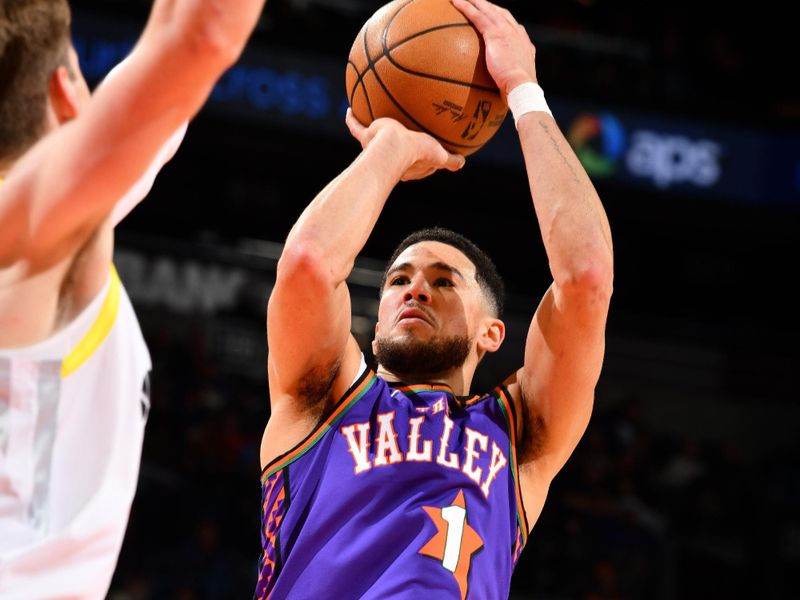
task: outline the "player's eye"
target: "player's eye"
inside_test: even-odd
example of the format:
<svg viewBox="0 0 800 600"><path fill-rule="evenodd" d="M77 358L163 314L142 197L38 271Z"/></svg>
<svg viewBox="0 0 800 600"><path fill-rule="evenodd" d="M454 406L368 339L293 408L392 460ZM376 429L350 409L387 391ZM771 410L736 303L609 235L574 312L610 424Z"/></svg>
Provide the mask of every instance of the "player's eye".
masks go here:
<svg viewBox="0 0 800 600"><path fill-rule="evenodd" d="M410 281L407 276L402 275L394 277L390 281L390 285L394 286L395 285L406 285Z"/></svg>
<svg viewBox="0 0 800 600"><path fill-rule="evenodd" d="M452 281L450 279L441 277L443 278L439 278L434 281L434 285L438 287L453 287L454 285Z"/></svg>

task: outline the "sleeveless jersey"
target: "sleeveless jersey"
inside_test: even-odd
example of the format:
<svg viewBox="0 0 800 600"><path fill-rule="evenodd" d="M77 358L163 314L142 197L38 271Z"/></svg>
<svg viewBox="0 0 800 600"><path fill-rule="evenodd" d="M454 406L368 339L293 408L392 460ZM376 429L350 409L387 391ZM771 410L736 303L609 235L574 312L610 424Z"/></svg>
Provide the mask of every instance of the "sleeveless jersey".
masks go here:
<svg viewBox="0 0 800 600"><path fill-rule="evenodd" d="M132 307L113 266L104 289L71 324L40 344L13 350L0 349L0 599L15 600L58 598L102 599L106 596L121 546L137 482L145 422L149 408L149 384L150 358Z"/></svg>
<svg viewBox="0 0 800 600"><path fill-rule="evenodd" d="M519 491L515 447L515 413L506 388L498 387L486 395L458 399L447 386L391 384L366 368L345 396L304 441L266 466L262 474L262 549L256 599L416 599L421 598L499 600L508 597L513 568L525 543L528 531Z"/></svg>

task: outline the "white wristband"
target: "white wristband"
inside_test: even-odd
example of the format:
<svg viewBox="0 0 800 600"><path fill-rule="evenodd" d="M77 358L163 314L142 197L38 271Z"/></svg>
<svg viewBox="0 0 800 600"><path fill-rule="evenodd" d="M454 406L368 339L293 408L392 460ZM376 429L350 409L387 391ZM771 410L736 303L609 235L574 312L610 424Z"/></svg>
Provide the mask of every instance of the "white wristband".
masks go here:
<svg viewBox="0 0 800 600"><path fill-rule="evenodd" d="M507 103L512 113L516 126L521 117L525 114L531 112L544 112L553 116L546 102L542 88L537 83L531 82L527 82L516 87L508 94Z"/></svg>

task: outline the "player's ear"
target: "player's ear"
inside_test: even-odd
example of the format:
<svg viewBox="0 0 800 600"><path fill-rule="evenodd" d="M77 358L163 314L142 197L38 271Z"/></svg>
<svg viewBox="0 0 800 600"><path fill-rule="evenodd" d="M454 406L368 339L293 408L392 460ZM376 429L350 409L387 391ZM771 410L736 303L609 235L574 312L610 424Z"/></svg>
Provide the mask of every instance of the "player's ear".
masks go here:
<svg viewBox="0 0 800 600"><path fill-rule="evenodd" d="M477 343L479 350L483 352L494 352L498 350L502 343L505 337L505 324L499 319L488 317L484 322L482 330Z"/></svg>
<svg viewBox="0 0 800 600"><path fill-rule="evenodd" d="M379 331L379 322L376 322L375 329L375 334L372 343L372 349L373 355L377 355L377 338Z"/></svg>
<svg viewBox="0 0 800 600"><path fill-rule="evenodd" d="M49 101L52 112L58 124L61 125L77 117L80 109L80 101L75 83L71 77L66 66L60 65L51 76L49 84Z"/></svg>

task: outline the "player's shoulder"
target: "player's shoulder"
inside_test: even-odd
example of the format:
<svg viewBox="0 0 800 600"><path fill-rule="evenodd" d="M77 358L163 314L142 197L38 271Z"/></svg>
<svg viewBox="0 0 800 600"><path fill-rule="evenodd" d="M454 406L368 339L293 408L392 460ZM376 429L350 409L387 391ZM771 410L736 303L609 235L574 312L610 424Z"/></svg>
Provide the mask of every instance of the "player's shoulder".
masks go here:
<svg viewBox="0 0 800 600"><path fill-rule="evenodd" d="M501 390L506 394L509 400L517 407L523 400L523 392L518 369L509 375L498 385L496 389Z"/></svg>
<svg viewBox="0 0 800 600"><path fill-rule="evenodd" d="M524 395L519 376L519 371L514 371L499 384L492 392L498 399L508 413L518 439L520 439L524 430L524 417L526 413L524 401Z"/></svg>

